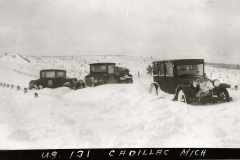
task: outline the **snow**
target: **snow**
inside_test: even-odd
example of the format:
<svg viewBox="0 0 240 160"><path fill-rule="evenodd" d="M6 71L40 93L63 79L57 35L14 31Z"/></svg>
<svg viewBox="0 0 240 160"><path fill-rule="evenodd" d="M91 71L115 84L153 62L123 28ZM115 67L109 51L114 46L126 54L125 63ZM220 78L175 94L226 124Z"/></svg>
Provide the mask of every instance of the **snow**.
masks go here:
<svg viewBox="0 0 240 160"><path fill-rule="evenodd" d="M7 55L1 58L0 57L0 61L3 61L13 63L23 63L24 64L29 63L29 62L18 54L14 54L10 55Z"/></svg>
<svg viewBox="0 0 240 160"><path fill-rule="evenodd" d="M29 73L33 73L37 75L40 68L53 67L65 68L70 72L68 77L84 77L88 71L88 63L110 60L130 68L134 77L134 84L113 84L73 91L65 87L54 89L46 89L35 91L29 91L24 94L23 90L18 91L15 87L12 89L0 86L0 128L1 126L0 135L0 149L14 149L65 148L82 148L151 147L240 147L240 141L239 137L240 131L239 105L240 101L239 96L240 90L229 90L230 96L234 97L232 102L226 103L199 105L189 105L175 101L172 101L173 95L169 94L165 94L160 98L147 92L152 81L152 77L145 75L147 66L154 60L145 58L117 56L107 56L107 59L102 56L85 56L70 58L72 57L29 57L30 63L26 64L16 62L5 61L0 64L0 83L19 85L23 88L28 86L29 81L34 78L12 71L15 69ZM226 79L226 76L231 77L229 83L234 83L238 86L239 78L239 70L230 70L207 67L206 70L208 76L219 78ZM138 78L136 74L139 70L142 75ZM38 98L34 97L34 92L38 93ZM80 65L84 62L84 66Z"/></svg>

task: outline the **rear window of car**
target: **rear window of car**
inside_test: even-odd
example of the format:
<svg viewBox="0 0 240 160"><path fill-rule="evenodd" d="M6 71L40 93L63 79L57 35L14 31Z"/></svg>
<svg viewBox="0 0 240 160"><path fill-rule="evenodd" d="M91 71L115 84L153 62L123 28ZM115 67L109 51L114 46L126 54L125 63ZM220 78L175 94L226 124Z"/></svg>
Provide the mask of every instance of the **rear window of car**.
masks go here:
<svg viewBox="0 0 240 160"><path fill-rule="evenodd" d="M46 78L55 78L55 71L47 71L46 74Z"/></svg>

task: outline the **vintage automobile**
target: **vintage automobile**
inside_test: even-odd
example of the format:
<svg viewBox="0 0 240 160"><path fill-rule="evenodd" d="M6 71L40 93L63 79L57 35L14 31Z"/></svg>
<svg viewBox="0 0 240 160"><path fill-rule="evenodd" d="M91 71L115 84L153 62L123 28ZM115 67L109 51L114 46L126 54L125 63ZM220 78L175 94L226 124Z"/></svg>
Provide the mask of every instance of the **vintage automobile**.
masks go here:
<svg viewBox="0 0 240 160"><path fill-rule="evenodd" d="M229 94L226 88L230 88L230 84L222 83L217 79L213 80L208 79L204 71L204 59L180 59L178 60L169 60L157 61L153 62L153 83L150 85L149 92L154 94L159 95L161 91L172 94L174 94L173 100L178 100L178 101L190 104L193 103L197 104L221 102L228 102L232 99Z"/></svg>
<svg viewBox="0 0 240 160"><path fill-rule="evenodd" d="M92 87L104 84L108 84L125 83L133 83L132 75L130 74L129 73L129 69L122 67L118 67L114 64L116 63L92 63L94 64L90 64L90 74L86 76L85 77L85 83L87 87Z"/></svg>
<svg viewBox="0 0 240 160"><path fill-rule="evenodd" d="M75 78L70 78L66 77L66 70L54 69L45 69L40 71L40 79L35 80L31 80L29 83L29 89L32 90L36 90L44 88L51 88L64 87L62 86L68 87L72 89L77 81L77 79Z"/></svg>

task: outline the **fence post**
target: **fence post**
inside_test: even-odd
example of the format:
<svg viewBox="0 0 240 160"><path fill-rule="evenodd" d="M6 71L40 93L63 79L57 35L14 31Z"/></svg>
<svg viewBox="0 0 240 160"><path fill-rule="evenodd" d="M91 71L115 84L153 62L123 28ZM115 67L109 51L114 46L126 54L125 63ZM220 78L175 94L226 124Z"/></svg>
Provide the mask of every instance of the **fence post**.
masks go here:
<svg viewBox="0 0 240 160"><path fill-rule="evenodd" d="M27 88L24 88L24 93L27 93Z"/></svg>

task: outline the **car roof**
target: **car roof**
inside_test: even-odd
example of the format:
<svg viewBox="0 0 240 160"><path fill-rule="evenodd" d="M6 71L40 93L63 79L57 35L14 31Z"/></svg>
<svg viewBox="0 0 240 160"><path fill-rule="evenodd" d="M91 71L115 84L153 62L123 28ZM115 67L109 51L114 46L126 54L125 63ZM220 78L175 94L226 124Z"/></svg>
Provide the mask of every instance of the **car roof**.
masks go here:
<svg viewBox="0 0 240 160"><path fill-rule="evenodd" d="M67 70L55 69L42 69L44 70L40 70L40 72L45 71L65 71Z"/></svg>
<svg viewBox="0 0 240 160"><path fill-rule="evenodd" d="M204 60L205 59L170 59L168 60L163 60L157 61L153 61L153 63L164 62L177 62L175 63L188 62L190 61L195 62L202 62L203 64Z"/></svg>
<svg viewBox="0 0 240 160"><path fill-rule="evenodd" d="M129 69L124 67L119 67L117 68L124 69Z"/></svg>
<svg viewBox="0 0 240 160"><path fill-rule="evenodd" d="M116 63L105 62L102 62L98 63L92 63L89 65L93 65L104 64L114 64Z"/></svg>

